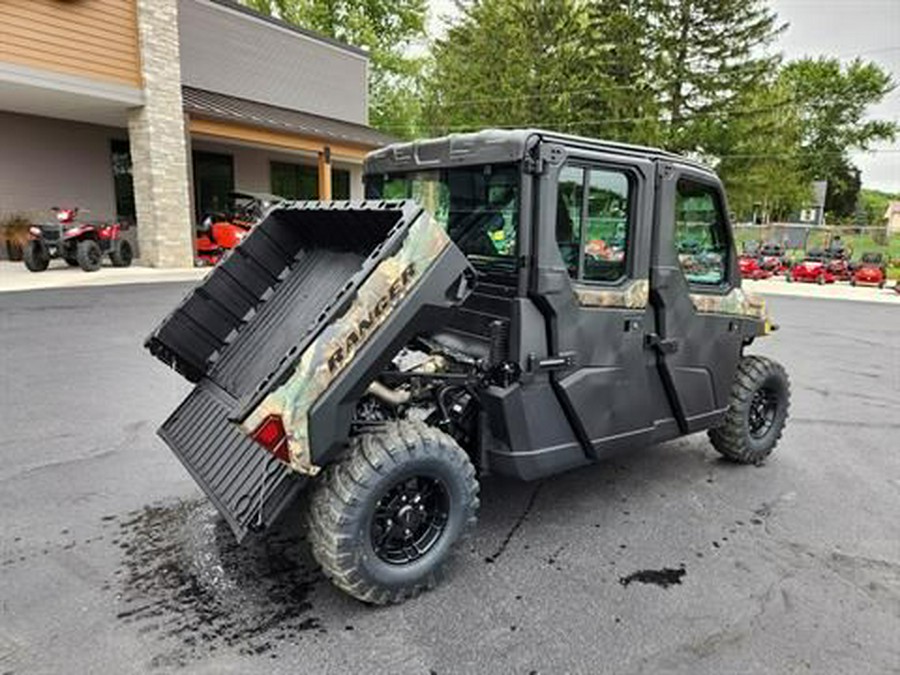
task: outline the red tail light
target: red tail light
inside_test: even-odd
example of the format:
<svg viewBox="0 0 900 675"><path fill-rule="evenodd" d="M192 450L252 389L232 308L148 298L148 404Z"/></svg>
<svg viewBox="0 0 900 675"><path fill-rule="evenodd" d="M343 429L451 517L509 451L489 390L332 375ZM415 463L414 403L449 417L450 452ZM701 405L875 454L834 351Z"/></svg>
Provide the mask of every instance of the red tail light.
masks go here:
<svg viewBox="0 0 900 675"><path fill-rule="evenodd" d="M262 422L252 434L252 438L275 456L279 460L286 463L290 462L287 437L281 418L277 415L270 415Z"/></svg>

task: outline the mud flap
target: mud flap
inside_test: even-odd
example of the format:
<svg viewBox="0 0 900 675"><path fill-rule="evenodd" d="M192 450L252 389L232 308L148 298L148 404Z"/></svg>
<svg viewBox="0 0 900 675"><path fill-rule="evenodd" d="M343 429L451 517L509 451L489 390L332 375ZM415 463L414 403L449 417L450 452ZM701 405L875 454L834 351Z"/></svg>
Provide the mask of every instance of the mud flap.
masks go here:
<svg viewBox="0 0 900 675"><path fill-rule="evenodd" d="M272 524L302 489L306 479L292 472L258 445L229 420L229 412L235 405L236 399L207 379L197 386L159 429L159 434L227 521L239 542L252 531L265 529Z"/></svg>

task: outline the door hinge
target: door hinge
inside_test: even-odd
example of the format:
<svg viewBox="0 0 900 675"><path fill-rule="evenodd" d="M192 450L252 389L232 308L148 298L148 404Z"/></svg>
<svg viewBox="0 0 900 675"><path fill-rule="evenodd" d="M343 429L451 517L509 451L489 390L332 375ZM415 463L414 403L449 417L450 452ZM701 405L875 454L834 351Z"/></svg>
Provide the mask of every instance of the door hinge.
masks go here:
<svg viewBox="0 0 900 675"><path fill-rule="evenodd" d="M544 173L548 165L555 166L560 164L565 161L566 151L564 147L560 145L547 143L541 143L534 148L531 153L524 158L523 162L523 166L525 173L533 175L539 175Z"/></svg>

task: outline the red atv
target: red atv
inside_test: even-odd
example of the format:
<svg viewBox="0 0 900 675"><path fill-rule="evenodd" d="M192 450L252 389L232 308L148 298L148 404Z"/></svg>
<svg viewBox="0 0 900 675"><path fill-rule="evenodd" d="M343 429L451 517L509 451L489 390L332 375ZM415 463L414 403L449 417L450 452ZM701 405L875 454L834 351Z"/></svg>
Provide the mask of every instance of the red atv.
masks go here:
<svg viewBox="0 0 900 675"><path fill-rule="evenodd" d="M791 282L795 281L816 283L822 285L835 282L835 276L829 269L827 256L821 251L810 250L807 254L806 258L792 267L786 274L786 281Z"/></svg>
<svg viewBox="0 0 900 675"><path fill-rule="evenodd" d="M864 285L876 285L880 288L884 288L887 280L886 267L881 253L863 253L860 264L856 267L850 280L851 286Z"/></svg>
<svg viewBox="0 0 900 675"><path fill-rule="evenodd" d="M28 241L24 251L24 263L29 271L38 272L46 270L51 259L62 258L71 266L77 266L88 273L99 269L104 255L108 255L114 267L128 267L132 263L134 249L132 244L130 228L120 223L103 224L78 221L79 208L64 209L53 207L57 223L36 225L29 228Z"/></svg>
<svg viewBox="0 0 900 675"><path fill-rule="evenodd" d="M768 242L760 249L760 267L772 274L783 274L789 270L790 264L784 246L773 242Z"/></svg>
<svg viewBox="0 0 900 675"><path fill-rule="evenodd" d="M216 265L224 254L238 245L271 206L284 200L279 196L262 193L246 193L234 192L229 195L232 205L231 213L208 213L198 228L195 244L196 253L195 266Z"/></svg>

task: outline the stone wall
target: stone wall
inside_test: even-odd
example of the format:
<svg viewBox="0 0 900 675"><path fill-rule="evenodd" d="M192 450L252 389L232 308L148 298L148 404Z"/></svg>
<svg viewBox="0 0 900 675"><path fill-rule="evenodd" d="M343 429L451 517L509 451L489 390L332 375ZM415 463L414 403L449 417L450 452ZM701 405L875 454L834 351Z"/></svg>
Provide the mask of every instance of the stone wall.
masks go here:
<svg viewBox="0 0 900 675"><path fill-rule="evenodd" d="M130 111L128 122L141 259L145 264L156 267L190 267L193 263L193 220L190 207L188 157L182 99L176 0L137 0L138 20L145 99L145 106Z"/></svg>

